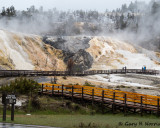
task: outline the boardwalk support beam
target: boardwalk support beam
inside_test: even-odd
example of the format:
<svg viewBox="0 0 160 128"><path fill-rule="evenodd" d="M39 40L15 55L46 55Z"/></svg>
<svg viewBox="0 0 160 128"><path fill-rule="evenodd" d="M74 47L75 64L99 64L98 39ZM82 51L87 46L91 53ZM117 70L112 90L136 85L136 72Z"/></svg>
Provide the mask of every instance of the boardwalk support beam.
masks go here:
<svg viewBox="0 0 160 128"><path fill-rule="evenodd" d="M44 85L42 83L41 94L43 94L43 87Z"/></svg>
<svg viewBox="0 0 160 128"><path fill-rule="evenodd" d="M94 103L94 89L92 89L92 109L93 111Z"/></svg>
<svg viewBox="0 0 160 128"><path fill-rule="evenodd" d="M127 96L128 95L124 94L124 116L126 116L127 103Z"/></svg>
<svg viewBox="0 0 160 128"><path fill-rule="evenodd" d="M81 96L82 94L81 100L83 105L84 93L84 88L82 86L82 90L81 94L82 92Z"/></svg>
<svg viewBox="0 0 160 128"><path fill-rule="evenodd" d="M52 97L54 94L54 85L52 85Z"/></svg>
<svg viewBox="0 0 160 128"><path fill-rule="evenodd" d="M104 90L102 90L102 104L101 102L102 106L102 114L104 114Z"/></svg>
<svg viewBox="0 0 160 128"><path fill-rule="evenodd" d="M72 102L74 98L74 87L72 85Z"/></svg>
<svg viewBox="0 0 160 128"><path fill-rule="evenodd" d="M159 117L159 97L157 100L157 117Z"/></svg>
<svg viewBox="0 0 160 128"><path fill-rule="evenodd" d="M113 92L113 98L112 109L113 115L115 112L115 92Z"/></svg>
<svg viewBox="0 0 160 128"><path fill-rule="evenodd" d="M141 116L143 116L143 96L141 96L141 100L140 104L141 102L140 108Z"/></svg>
<svg viewBox="0 0 160 128"><path fill-rule="evenodd" d="M62 85L62 97L63 97L64 85Z"/></svg>

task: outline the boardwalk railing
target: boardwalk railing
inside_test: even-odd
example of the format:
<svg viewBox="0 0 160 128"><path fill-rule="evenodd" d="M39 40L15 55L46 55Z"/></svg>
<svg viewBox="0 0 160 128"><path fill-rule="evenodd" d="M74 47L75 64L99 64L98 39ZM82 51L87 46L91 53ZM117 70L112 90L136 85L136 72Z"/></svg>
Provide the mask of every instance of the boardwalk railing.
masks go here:
<svg viewBox="0 0 160 128"><path fill-rule="evenodd" d="M153 70L149 69L145 71L143 71L140 69L126 69L128 70L120 69L115 69L111 70L92 70L79 72L75 72L61 71L47 71L31 70L0 70L0 77L9 77L26 76L64 76L68 75L73 76L83 76L87 75L104 74L121 74L130 73L143 74L147 74L154 75L159 74L159 70Z"/></svg>
<svg viewBox="0 0 160 128"><path fill-rule="evenodd" d="M86 86L76 85L62 85L46 83L44 84L40 84L42 88L42 90L41 90L43 94L56 95L67 96L72 98L73 99L75 97L88 100L94 102L102 102L108 104L116 105L117 106L121 106L127 108L129 107L135 109L140 109L140 110L142 114L142 110L151 111L153 111L159 113L159 101L160 97L159 96L155 96L142 94L130 92L123 91L117 90L108 89L95 87Z"/></svg>

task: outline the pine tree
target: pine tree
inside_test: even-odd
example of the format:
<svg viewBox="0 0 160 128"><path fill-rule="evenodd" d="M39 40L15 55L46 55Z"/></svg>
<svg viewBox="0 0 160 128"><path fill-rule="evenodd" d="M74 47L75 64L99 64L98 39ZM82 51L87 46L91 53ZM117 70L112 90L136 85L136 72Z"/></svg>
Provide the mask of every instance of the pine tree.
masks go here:
<svg viewBox="0 0 160 128"><path fill-rule="evenodd" d="M151 14L152 12L152 14L156 14L160 9L160 4L159 4L156 2L154 2L152 6Z"/></svg>
<svg viewBox="0 0 160 128"><path fill-rule="evenodd" d="M6 11L4 6L2 9L2 13L1 14L2 16L6 16Z"/></svg>
<svg viewBox="0 0 160 128"><path fill-rule="evenodd" d="M124 17L123 13L120 17L120 28L122 29L126 28L127 22L124 21Z"/></svg>

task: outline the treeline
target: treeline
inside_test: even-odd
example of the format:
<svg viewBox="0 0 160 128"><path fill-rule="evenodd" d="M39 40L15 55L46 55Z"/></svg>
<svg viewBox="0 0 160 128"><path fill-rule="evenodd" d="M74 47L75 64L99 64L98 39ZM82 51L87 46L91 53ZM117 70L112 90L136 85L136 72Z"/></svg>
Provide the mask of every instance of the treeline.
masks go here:
<svg viewBox="0 0 160 128"><path fill-rule="evenodd" d="M6 16L11 17L12 16L16 16L16 11L14 7L15 6L12 6L7 8L3 7L2 9L1 16Z"/></svg>

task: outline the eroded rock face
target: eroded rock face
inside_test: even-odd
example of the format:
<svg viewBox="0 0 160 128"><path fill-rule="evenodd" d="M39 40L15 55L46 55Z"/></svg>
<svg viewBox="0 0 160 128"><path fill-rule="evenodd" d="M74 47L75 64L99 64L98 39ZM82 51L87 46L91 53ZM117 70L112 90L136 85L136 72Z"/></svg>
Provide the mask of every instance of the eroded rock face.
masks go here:
<svg viewBox="0 0 160 128"><path fill-rule="evenodd" d="M58 37L44 37L43 40L45 43L50 45L57 49L59 49L63 51L64 57L64 61L67 65L68 60L71 59L74 61L73 71L81 71L86 70L92 67L93 59L91 55L87 52L85 50L90 47L89 42L91 39L91 37Z"/></svg>
<svg viewBox="0 0 160 128"><path fill-rule="evenodd" d="M127 66L127 68L137 68L141 69L141 68L144 64L149 68L158 68L159 66L159 59L156 59L156 54L150 54L152 53L146 54L149 52L144 52L144 50L140 52L136 49L140 49L141 48L137 48L131 44L126 42L127 41L122 41L115 38L99 36L91 37L85 37L83 36L79 37L75 36L71 36L69 37L59 37L61 38L55 37L47 37L43 38L43 41L48 44L52 45L54 48L59 49L63 51L64 59L65 64L67 65L68 60L71 59L73 60L75 65L74 65L73 69L74 71L91 70L101 70L116 69L120 69L125 66Z"/></svg>
<svg viewBox="0 0 160 128"><path fill-rule="evenodd" d="M0 69L12 69L25 70L23 69L30 70L65 70L66 68L66 66L63 61L63 53L61 50L57 49L56 49L50 45L45 44L42 40L41 36L34 35L28 34L19 33L15 32L11 32L3 30L0 30Z"/></svg>
<svg viewBox="0 0 160 128"><path fill-rule="evenodd" d="M91 68L93 61L93 59L91 55L83 49L80 49L79 51L75 53L76 54L70 53L71 54L67 53L69 54L65 57L64 61L67 65L68 60L71 59L72 59L74 63L73 70L74 71L83 71Z"/></svg>
<svg viewBox="0 0 160 128"><path fill-rule="evenodd" d="M160 69L160 52L155 53L154 50L152 53L147 50L136 47L130 44L125 41L121 41L117 39L113 38L96 36L94 37L77 36L59 37L43 37L35 35L19 33L6 31L4 30L0 30L0 69L14 69L25 70L23 69L30 70L62 70L62 71L66 70L68 60L72 59L74 63L73 69L74 71L93 70L99 70L118 69L127 66L127 68L137 68L141 69L144 64L149 69Z"/></svg>
<svg viewBox="0 0 160 128"><path fill-rule="evenodd" d="M72 57L74 62L75 62L75 66L73 67L76 71L80 71L90 69L93 63L93 59L91 55L83 49L81 49Z"/></svg>

